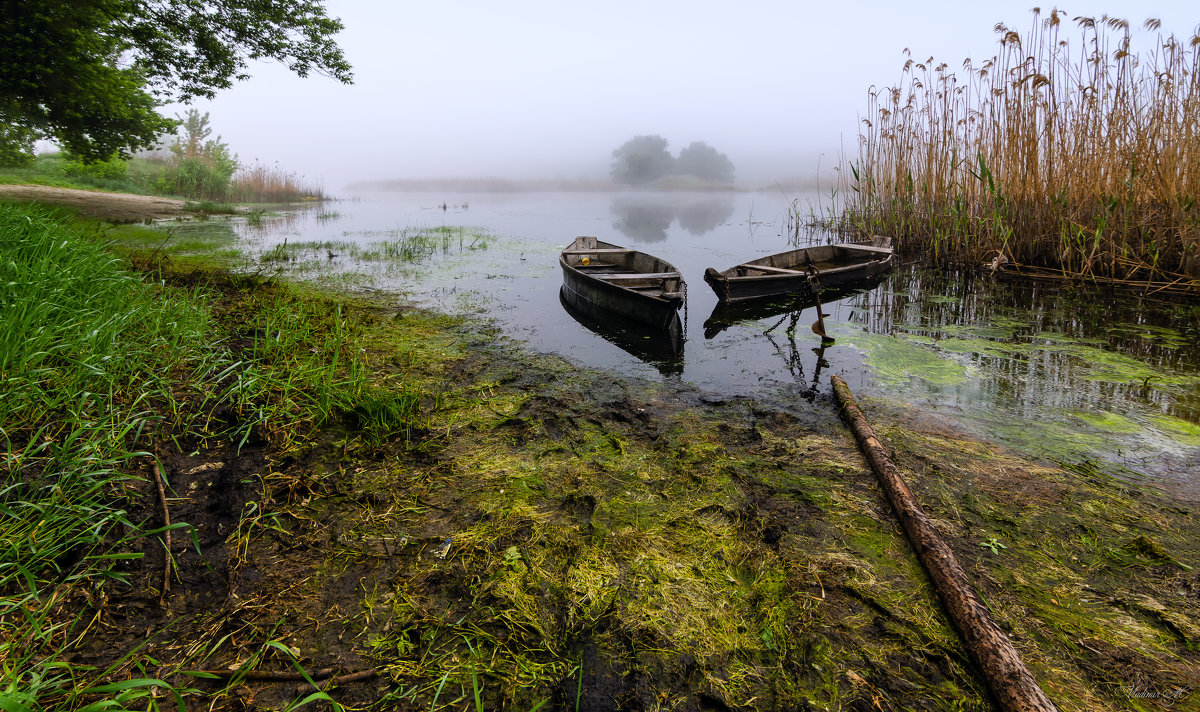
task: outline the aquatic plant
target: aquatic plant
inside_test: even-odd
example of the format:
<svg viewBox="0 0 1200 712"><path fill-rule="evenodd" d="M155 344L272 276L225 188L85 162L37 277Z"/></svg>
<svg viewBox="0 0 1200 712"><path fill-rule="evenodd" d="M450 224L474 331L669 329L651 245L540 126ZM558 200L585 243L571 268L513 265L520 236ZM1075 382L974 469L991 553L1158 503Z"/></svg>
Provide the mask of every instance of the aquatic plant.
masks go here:
<svg viewBox="0 0 1200 712"><path fill-rule="evenodd" d="M1135 50L1129 22L1108 16L1074 18L1078 37L1068 37L1065 12L1054 9L1044 19L1035 8L1033 27L1025 34L998 23L999 53L979 65L968 59L958 75L944 62L907 60L897 85L872 91L861 126L857 158L849 162L831 199L846 202L829 213L836 229L859 234L890 234L903 254L922 256L943 264L984 264L994 260L1107 279L1190 283L1190 289L1200 289L1200 58L1200 34L1186 39L1159 35L1148 51ZM1159 31L1158 20L1147 20L1145 30Z"/></svg>
<svg viewBox="0 0 1200 712"><path fill-rule="evenodd" d="M321 201L326 199L323 186L318 182L309 182L295 172L283 169L277 164L269 166L256 162L250 165L240 167L230 180L228 194L228 199L234 202L247 203L283 203L307 201Z"/></svg>

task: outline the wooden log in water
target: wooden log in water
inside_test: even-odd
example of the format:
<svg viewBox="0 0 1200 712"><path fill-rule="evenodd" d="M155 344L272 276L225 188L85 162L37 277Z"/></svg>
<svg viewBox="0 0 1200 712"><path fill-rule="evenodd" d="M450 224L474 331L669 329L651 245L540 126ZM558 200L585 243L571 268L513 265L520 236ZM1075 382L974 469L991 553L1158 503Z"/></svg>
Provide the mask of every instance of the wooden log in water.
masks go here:
<svg viewBox="0 0 1200 712"><path fill-rule="evenodd" d="M835 374L831 379L842 416L848 422L920 559L972 658L980 668L993 694L1003 709L1013 712L1044 712L1056 709L1025 665L1009 639L994 621L950 549L919 505L859 408L844 380Z"/></svg>

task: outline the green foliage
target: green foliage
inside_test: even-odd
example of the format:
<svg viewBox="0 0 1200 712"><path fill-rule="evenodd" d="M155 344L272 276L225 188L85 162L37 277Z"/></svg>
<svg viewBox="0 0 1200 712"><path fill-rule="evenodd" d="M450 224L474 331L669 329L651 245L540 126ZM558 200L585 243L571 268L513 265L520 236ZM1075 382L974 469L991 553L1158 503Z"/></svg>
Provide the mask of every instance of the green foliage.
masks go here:
<svg viewBox="0 0 1200 712"><path fill-rule="evenodd" d="M129 166L128 162L115 155L104 161L86 162L79 158L68 156L61 166L62 175L69 178L96 178L108 180L123 180L129 177Z"/></svg>
<svg viewBox="0 0 1200 712"><path fill-rule="evenodd" d="M0 168L0 183L47 185L68 188L96 189L139 194L155 193L159 180L168 165L164 160L135 156L128 159L113 159L97 164L87 164L80 159L61 153L43 153L35 157L31 164L21 167Z"/></svg>
<svg viewBox="0 0 1200 712"><path fill-rule="evenodd" d="M225 171L220 165L201 157L194 157L181 160L168 167L158 184L160 192L192 198L223 198L226 194L232 170Z"/></svg>
<svg viewBox="0 0 1200 712"><path fill-rule="evenodd" d="M212 132L209 122L209 114L191 108L180 122L181 134L169 147L174 159L160 179L157 187L162 192L194 199L223 200L228 197L230 180L238 167L237 158L219 136L214 139L209 138Z"/></svg>
<svg viewBox="0 0 1200 712"><path fill-rule="evenodd" d="M34 142L37 134L29 127L11 121L0 111L0 167L26 167L32 164L36 157L34 150Z"/></svg>
<svg viewBox="0 0 1200 712"><path fill-rule="evenodd" d="M21 125L41 137L56 139L84 161L102 161L112 155L155 145L159 135L172 129L176 122L156 112L163 103L207 97L249 76L246 71L250 59L275 59L303 77L313 70L348 83L352 77L349 66L332 37L343 28L339 20L329 18L319 2L300 0L264 3L253 0L218 0L202 3L167 0L5 0L0 7L0 119Z"/></svg>

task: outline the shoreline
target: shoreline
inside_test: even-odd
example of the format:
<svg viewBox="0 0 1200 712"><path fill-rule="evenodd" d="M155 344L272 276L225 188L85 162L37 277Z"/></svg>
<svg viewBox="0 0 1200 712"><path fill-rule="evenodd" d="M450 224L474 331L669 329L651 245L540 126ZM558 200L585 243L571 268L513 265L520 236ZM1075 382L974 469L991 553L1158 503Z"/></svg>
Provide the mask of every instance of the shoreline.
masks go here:
<svg viewBox="0 0 1200 712"><path fill-rule="evenodd" d="M281 673L300 665L345 674L374 669L376 677L347 681L328 694L342 703L429 710L432 699L469 701L474 688L488 707L602 707L613 702L701 709L711 699L733 709L866 704L882 695L894 705L920 707L990 704L848 429L817 433L786 412L745 399L714 400L692 386L637 381L525 351L485 328L425 311L156 261L142 253L132 264L168 289L206 293L226 349L254 349L256 328L284 343L291 336L286 321L264 328L264 303L333 327L329 314L342 314L346 354L361 348L369 387L327 424L268 425L240 451L233 442L160 441L160 455L174 491L188 494L173 519L237 537L207 539L198 555L179 549L180 581L160 609L153 588L162 575L161 546L141 542L142 562L129 568L131 587L108 591L110 632L89 637L76 658L104 669L122 648L123 625L152 630L143 653L156 659L155 676L204 691L186 696L191 708L217 700L283 704L302 696L300 688L261 681L200 682L182 672L250 661L254 670ZM1189 509L1091 470L1050 467L959 435L898 425L865 399L864 406L903 474L1059 709L1124 709L1139 694L1200 687L1200 530ZM408 392L420 393L420 426L375 437L371 418L386 417L388 397ZM133 513L154 516L145 463L136 468L144 494ZM255 652L269 639L286 640L295 660ZM212 646L202 662L184 653L195 645ZM228 639L243 628L261 633Z"/></svg>

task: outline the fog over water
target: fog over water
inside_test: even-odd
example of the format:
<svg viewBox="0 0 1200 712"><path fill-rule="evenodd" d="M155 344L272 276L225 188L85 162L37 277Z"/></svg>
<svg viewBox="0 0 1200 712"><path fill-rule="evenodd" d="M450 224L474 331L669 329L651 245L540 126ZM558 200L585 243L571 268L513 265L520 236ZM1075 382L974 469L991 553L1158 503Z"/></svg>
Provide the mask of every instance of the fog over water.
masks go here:
<svg viewBox="0 0 1200 712"><path fill-rule="evenodd" d="M734 3L694 1L575 3L518 0L511 2L382 3L371 0L330 0L325 6L347 26L338 39L355 71L355 85L345 86L319 75L300 80L278 64L253 64L252 78L195 107L211 113L212 125L244 162L261 160L321 181L334 193L357 181L428 177L490 177L604 180L608 175L612 151L634 135L661 134L675 151L701 140L727 155L736 167L739 186L754 187L831 172L842 150L852 155L869 88L895 84L909 48L918 62L931 56L957 70L968 56L980 61L995 54L998 21L1024 33L1032 25L1031 2L764 2ZM1200 19L1193 3L1089 0L1065 7L1070 16L1122 16L1138 28L1146 17L1161 18L1164 31L1190 37ZM1152 35L1136 34L1134 46L1152 46Z"/></svg>

